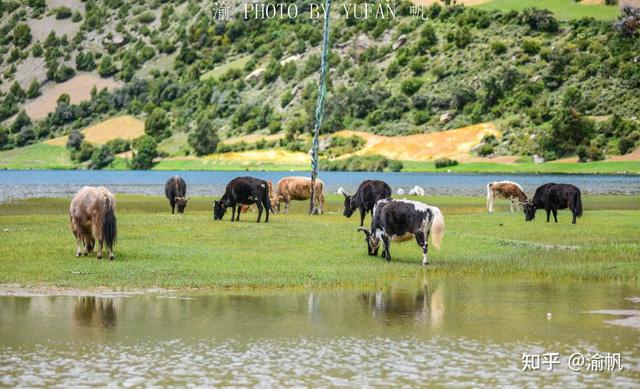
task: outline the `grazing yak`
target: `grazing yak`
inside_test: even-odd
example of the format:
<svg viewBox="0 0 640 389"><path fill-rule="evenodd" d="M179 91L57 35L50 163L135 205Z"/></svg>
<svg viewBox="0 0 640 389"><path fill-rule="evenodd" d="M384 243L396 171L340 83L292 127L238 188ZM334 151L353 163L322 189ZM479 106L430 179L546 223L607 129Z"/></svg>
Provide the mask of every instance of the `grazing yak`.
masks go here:
<svg viewBox="0 0 640 389"><path fill-rule="evenodd" d="M235 178L228 183L224 194L219 201L214 201L214 220L222 220L227 208L231 207L232 211L231 221L239 221L242 205L247 205L256 204L258 211L258 215L257 222L260 222L263 210L266 210L265 224L268 222L271 209L269 186L266 181L252 177L245 176Z"/></svg>
<svg viewBox="0 0 640 389"><path fill-rule="evenodd" d="M369 255L376 257L381 239L383 243L383 255L387 261L391 261L390 248L390 241L405 241L415 238L418 245L422 248L423 256L422 262L424 266L428 264L428 238L432 232L432 242L436 248L440 249L445 229L444 218L439 208L416 201L401 199L403 200L382 199L376 203L370 230L360 227L358 231L364 231Z"/></svg>
<svg viewBox="0 0 640 389"><path fill-rule="evenodd" d="M377 180L365 180L359 186L355 194L351 196L347 194L342 189L341 193L344 197L344 210L343 215L350 218L357 208L360 212L360 226L362 226L367 212L371 212L373 218L373 210L375 205L378 200L390 198L392 192L390 186L385 182Z"/></svg>
<svg viewBox="0 0 640 389"><path fill-rule="evenodd" d="M278 181L275 192L271 194L271 203L276 212L280 213L280 203L285 202L284 214L288 213L291 200L308 200L311 195L311 179L307 177L291 176L289 177L285 177ZM322 215L324 207L324 200L323 190L324 184L322 180L316 178L315 197L315 201L314 202L318 212Z"/></svg>
<svg viewBox="0 0 640 389"><path fill-rule="evenodd" d="M97 255L98 259L102 258L103 245L106 245L109 252L109 259L113 260L114 256L113 249L117 236L117 228L115 212L115 197L110 191L103 187L91 187L85 186L73 197L70 207L70 228L76 239L77 247L76 256L86 255L94 249L96 238L99 243L99 249ZM84 245L84 251L81 249Z"/></svg>
<svg viewBox="0 0 640 389"><path fill-rule="evenodd" d="M573 217L572 224L576 224L576 218L581 217L583 213L580 190L576 186L569 184L565 184L547 183L537 188L533 198L523 205L526 221L534 220L537 209L545 209L547 218L548 223L552 212L556 223L558 222L557 213L557 209L567 209L571 210Z"/></svg>
<svg viewBox="0 0 640 389"><path fill-rule="evenodd" d="M167 181L165 185L165 195L168 199L172 210L172 214L174 214L176 206L179 214L183 214L188 201L190 197L186 197L187 186L185 182L181 177L177 176L171 176Z"/></svg>
<svg viewBox="0 0 640 389"><path fill-rule="evenodd" d="M499 198L510 200L511 212L514 212L514 205L516 206L527 201L527 197L522 187L517 183L510 181L495 181L487 184L487 206L489 214L494 212L494 201Z"/></svg>

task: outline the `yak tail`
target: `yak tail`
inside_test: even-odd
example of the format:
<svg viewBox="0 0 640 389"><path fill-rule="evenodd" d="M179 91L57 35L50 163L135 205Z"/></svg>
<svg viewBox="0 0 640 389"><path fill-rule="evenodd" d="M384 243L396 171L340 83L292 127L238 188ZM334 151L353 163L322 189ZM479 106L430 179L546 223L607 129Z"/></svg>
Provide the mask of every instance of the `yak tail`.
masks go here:
<svg viewBox="0 0 640 389"><path fill-rule="evenodd" d="M274 212L272 210L271 199L270 201L271 193L270 188L268 188L264 195L265 199L263 200L264 202L267 213L269 213L274 214Z"/></svg>
<svg viewBox="0 0 640 389"><path fill-rule="evenodd" d="M438 208L434 207L430 207L434 215L434 218L431 226L432 238L432 242L436 248L436 249L440 249L444 235L445 231L445 223L444 218L441 212Z"/></svg>
<svg viewBox="0 0 640 389"><path fill-rule="evenodd" d="M117 240L117 222L115 214L115 204L113 204L107 195L104 200L106 201L102 220L102 237L106 245L109 250L113 250L113 247Z"/></svg>
<svg viewBox="0 0 640 389"><path fill-rule="evenodd" d="M581 194L578 190L574 195L574 201L575 213L577 217L581 217L583 213L583 209L581 199Z"/></svg>

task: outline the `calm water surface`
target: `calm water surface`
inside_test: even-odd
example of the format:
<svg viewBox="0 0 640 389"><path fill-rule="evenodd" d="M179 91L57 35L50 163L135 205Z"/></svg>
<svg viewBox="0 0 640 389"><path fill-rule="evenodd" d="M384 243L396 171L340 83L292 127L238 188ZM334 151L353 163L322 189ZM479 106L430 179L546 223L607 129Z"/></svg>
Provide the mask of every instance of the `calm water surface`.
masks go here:
<svg viewBox="0 0 640 389"><path fill-rule="evenodd" d="M126 297L0 297L0 385L8 386L181 385L237 387L242 386L419 386L531 386L548 385L573 387L587 384L637 388L640 382L640 330L607 323L619 317L585 312L595 310L612 309L639 310L640 304L632 299L640 294L639 288L609 284L454 278L410 280L382 290L251 293L204 295L149 295ZM586 367L576 372L569 369L567 359L575 351L586 355L620 353L623 371L606 372L587 371ZM522 353L541 354L554 352L561 356L553 371L522 371Z"/></svg>
<svg viewBox="0 0 640 389"><path fill-rule="evenodd" d="M232 178L243 175L249 175L275 182L284 176L297 175L309 176L309 172L179 171L89 171L85 170L63 171L50 171L34 170L24 171L0 170L0 202L13 198L44 197L70 197L80 188L85 185L104 185L117 194L137 194L164 195L164 184L169 177L175 174L182 176L188 184L188 194L196 196L218 196L222 194L226 185ZM425 173L381 173L359 172L321 172L320 177L325 183L325 191L333 193L341 186L352 193L364 179L380 179L385 181L393 188L394 194L400 187L407 191L417 185L423 187L428 195L455 195L482 196L486 195L486 184L491 181L509 179L520 183L528 193L532 194L539 185L550 182L558 182L574 184L586 194L640 194L640 176L614 175L544 175Z"/></svg>

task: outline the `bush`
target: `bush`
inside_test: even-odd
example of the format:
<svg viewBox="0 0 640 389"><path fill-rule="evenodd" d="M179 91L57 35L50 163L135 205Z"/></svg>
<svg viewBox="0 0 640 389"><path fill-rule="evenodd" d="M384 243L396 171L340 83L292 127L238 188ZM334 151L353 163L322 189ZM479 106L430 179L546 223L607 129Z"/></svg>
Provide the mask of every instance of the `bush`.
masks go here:
<svg viewBox="0 0 640 389"><path fill-rule="evenodd" d="M499 41L494 41L491 45L491 49L494 54L496 55L500 55L506 52L507 51L507 47L503 42Z"/></svg>
<svg viewBox="0 0 640 389"><path fill-rule="evenodd" d="M408 96L412 96L414 94L420 89L423 84L423 80L416 78L410 78L403 81L402 80L401 86L401 90L404 94Z"/></svg>
<svg viewBox="0 0 640 389"><path fill-rule="evenodd" d="M79 150L81 147L84 141L85 137L83 133L79 130L78 129L74 129L69 133L68 138L66 145L66 147L72 150Z"/></svg>
<svg viewBox="0 0 640 389"><path fill-rule="evenodd" d="M15 142L18 147L21 147L29 144L36 140L37 137L32 125L27 126L22 128L18 133L15 138Z"/></svg>
<svg viewBox="0 0 640 389"><path fill-rule="evenodd" d="M447 158L440 158L435 161L435 168L438 169L455 166L457 166L459 161L451 159Z"/></svg>
<svg viewBox="0 0 640 389"><path fill-rule="evenodd" d="M635 148L635 142L631 139L627 137L624 137L619 140L618 145L618 150L621 155L623 155L627 154Z"/></svg>
<svg viewBox="0 0 640 389"><path fill-rule="evenodd" d="M98 68L98 72L101 77L107 77L111 76L117 72L117 69L112 59L109 55L105 55L102 59Z"/></svg>
<svg viewBox="0 0 640 389"><path fill-rule="evenodd" d="M40 95L40 84L35 78L31 83L26 93L26 97L30 99L34 98Z"/></svg>
<svg viewBox="0 0 640 389"><path fill-rule="evenodd" d="M403 168L402 162L396 160L392 160L379 155L372 155L370 156L354 156L346 159L327 161L323 161L323 170L332 171L362 171L381 172L385 171L398 172Z"/></svg>
<svg viewBox="0 0 640 389"><path fill-rule="evenodd" d="M430 118L430 116L428 112L424 111L416 111L413 116L415 125L422 125L426 123Z"/></svg>
<svg viewBox="0 0 640 389"><path fill-rule="evenodd" d="M13 33L13 41L16 46L22 49L26 48L30 44L32 40L31 29L27 24L19 24L15 26Z"/></svg>
<svg viewBox="0 0 640 389"><path fill-rule="evenodd" d="M147 135L144 135L134 141L134 145L135 151L132 159L129 164L129 168L136 170L147 170L152 168L154 163L153 160L158 156L156 140L152 137Z"/></svg>
<svg viewBox="0 0 640 389"><path fill-rule="evenodd" d="M485 157L494 154L494 148L491 144L487 143L483 143L478 149L477 151L479 156Z"/></svg>
<svg viewBox="0 0 640 389"><path fill-rule="evenodd" d="M66 19L72 16L72 12L70 8L63 6L62 6L55 9L55 13L56 19L60 20L62 19Z"/></svg>
<svg viewBox="0 0 640 389"><path fill-rule="evenodd" d="M149 24L155 21L155 16L152 12L148 11L146 11L138 16L138 21L141 23L145 24Z"/></svg>
<svg viewBox="0 0 640 389"><path fill-rule="evenodd" d="M91 160L89 165L90 169L99 170L111 164L115 158L113 151L109 145L105 144L99 148L94 150L91 156Z"/></svg>
<svg viewBox="0 0 640 389"><path fill-rule="evenodd" d="M0 150L7 149L5 148L10 148L10 140L9 133L6 128L0 127Z"/></svg>
<svg viewBox="0 0 640 389"><path fill-rule="evenodd" d="M625 4L621 9L621 15L618 19L614 24L614 28L623 35L627 37L631 37L635 35L640 29L640 7L633 6L629 4Z"/></svg>
<svg viewBox="0 0 640 389"><path fill-rule="evenodd" d="M292 90L287 90L281 97L281 107L284 108L292 101L294 96L293 95L291 91Z"/></svg>
<svg viewBox="0 0 640 389"><path fill-rule="evenodd" d="M84 141L78 150L73 150L71 153L71 159L79 163L84 162L90 159L95 149L91 143Z"/></svg>
<svg viewBox="0 0 640 389"><path fill-rule="evenodd" d="M80 71L93 71L96 67L93 54L90 52L79 52L76 57L76 69ZM110 71L106 71L107 73Z"/></svg>
<svg viewBox="0 0 640 389"><path fill-rule="evenodd" d="M560 26L550 10L533 8L525 8L520 15L519 20L521 24L528 25L533 30L548 32L556 32Z"/></svg>
<svg viewBox="0 0 640 389"><path fill-rule="evenodd" d="M540 43L534 40L526 39L525 39L522 44L522 48L524 52L530 55L535 55L539 53L541 48Z"/></svg>

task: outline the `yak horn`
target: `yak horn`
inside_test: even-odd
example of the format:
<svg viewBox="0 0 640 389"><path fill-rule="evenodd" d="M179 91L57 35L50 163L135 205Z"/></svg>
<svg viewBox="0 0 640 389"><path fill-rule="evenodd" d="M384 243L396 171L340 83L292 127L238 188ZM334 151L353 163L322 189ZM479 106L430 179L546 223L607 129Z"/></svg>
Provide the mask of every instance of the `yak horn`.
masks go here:
<svg viewBox="0 0 640 389"><path fill-rule="evenodd" d="M358 230L358 232L363 232L368 236L370 235L370 231L367 229L363 227L359 227Z"/></svg>

